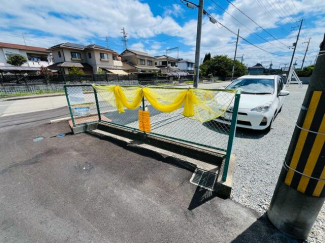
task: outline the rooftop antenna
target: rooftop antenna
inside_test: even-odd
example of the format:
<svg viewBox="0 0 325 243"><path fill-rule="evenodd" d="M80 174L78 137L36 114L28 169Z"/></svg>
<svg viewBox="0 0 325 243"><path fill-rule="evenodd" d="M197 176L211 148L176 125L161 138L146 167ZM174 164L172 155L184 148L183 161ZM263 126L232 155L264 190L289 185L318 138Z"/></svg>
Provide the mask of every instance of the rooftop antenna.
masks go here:
<svg viewBox="0 0 325 243"><path fill-rule="evenodd" d="M166 49L166 56L168 57L167 53L168 55L168 51L175 50L177 49L177 60L179 57L179 47L172 47L174 48L170 48Z"/></svg>
<svg viewBox="0 0 325 243"><path fill-rule="evenodd" d="M23 33L22 36L25 46L26 45L26 41Z"/></svg>
<svg viewBox="0 0 325 243"><path fill-rule="evenodd" d="M123 36L122 39L122 40L124 44L124 48L127 49L127 40L128 42L127 37L127 32L126 34L125 29L123 26L122 31L123 32L121 32Z"/></svg>
<svg viewBox="0 0 325 243"><path fill-rule="evenodd" d="M106 48L109 49L109 39L107 35L106 38Z"/></svg>

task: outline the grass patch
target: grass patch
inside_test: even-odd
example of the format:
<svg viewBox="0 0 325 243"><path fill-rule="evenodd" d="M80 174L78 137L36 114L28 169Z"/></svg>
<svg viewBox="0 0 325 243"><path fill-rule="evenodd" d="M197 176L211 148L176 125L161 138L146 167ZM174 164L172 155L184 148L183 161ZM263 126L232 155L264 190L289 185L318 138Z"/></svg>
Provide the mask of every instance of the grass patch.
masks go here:
<svg viewBox="0 0 325 243"><path fill-rule="evenodd" d="M193 81L186 81L183 83L189 84L193 84L195 82Z"/></svg>
<svg viewBox="0 0 325 243"><path fill-rule="evenodd" d="M3 98L12 97L29 96L35 95L50 94L62 94L65 92L62 90L37 90L33 92L24 92L8 93L1 91L0 92L0 97Z"/></svg>

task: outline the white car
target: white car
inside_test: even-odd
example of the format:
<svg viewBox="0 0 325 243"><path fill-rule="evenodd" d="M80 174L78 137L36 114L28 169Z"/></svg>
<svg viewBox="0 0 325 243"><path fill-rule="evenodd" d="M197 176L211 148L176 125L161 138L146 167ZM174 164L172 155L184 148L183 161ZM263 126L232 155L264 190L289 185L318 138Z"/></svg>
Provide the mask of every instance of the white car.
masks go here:
<svg viewBox="0 0 325 243"><path fill-rule="evenodd" d="M261 130L270 129L273 121L278 113L281 111L285 96L291 94L285 90L285 86L281 77L277 75L245 75L235 80L226 87L226 89L242 89L240 100L238 113L237 126L240 127L256 130ZM219 122L230 125L233 107L231 106L224 115L216 119Z"/></svg>

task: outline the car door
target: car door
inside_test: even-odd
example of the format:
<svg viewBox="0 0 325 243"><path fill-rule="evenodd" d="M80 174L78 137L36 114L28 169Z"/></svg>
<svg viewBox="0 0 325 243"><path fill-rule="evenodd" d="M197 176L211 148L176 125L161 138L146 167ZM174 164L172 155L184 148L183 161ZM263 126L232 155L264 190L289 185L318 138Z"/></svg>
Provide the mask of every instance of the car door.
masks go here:
<svg viewBox="0 0 325 243"><path fill-rule="evenodd" d="M284 98L286 97L282 96L279 96L280 91L284 89L285 89L284 82L283 84L283 79L280 77L278 77L277 82L277 97L279 102L278 103L278 109L279 111L282 106L284 102Z"/></svg>

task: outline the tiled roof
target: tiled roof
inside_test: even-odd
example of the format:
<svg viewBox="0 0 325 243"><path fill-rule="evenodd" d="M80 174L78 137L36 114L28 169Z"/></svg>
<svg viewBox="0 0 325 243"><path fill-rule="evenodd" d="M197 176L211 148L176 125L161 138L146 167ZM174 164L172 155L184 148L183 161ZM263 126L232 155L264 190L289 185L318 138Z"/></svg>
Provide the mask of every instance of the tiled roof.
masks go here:
<svg viewBox="0 0 325 243"><path fill-rule="evenodd" d="M124 53L126 51L128 51L133 53L137 55L151 57L153 56L151 56L147 53L139 51L128 49L125 50L125 51L121 52Z"/></svg>
<svg viewBox="0 0 325 243"><path fill-rule="evenodd" d="M70 48L82 50L87 49L99 49L114 52L114 51L105 47L95 44L91 44L86 46L84 45L68 42L64 42L66 43L63 43L50 47L49 50L59 48Z"/></svg>
<svg viewBox="0 0 325 243"><path fill-rule="evenodd" d="M63 43L53 46L49 48L50 50L53 49L65 47L70 48L83 50L86 46L74 43L68 42L64 42L66 43Z"/></svg>
<svg viewBox="0 0 325 243"><path fill-rule="evenodd" d="M16 44L0 42L0 47L3 48L7 48L23 50L31 51L46 52L48 53L49 52L46 48L31 46Z"/></svg>
<svg viewBox="0 0 325 243"><path fill-rule="evenodd" d="M180 63L186 62L190 63L194 63L194 62L188 59L184 59L177 61Z"/></svg>
<svg viewBox="0 0 325 243"><path fill-rule="evenodd" d="M114 52L116 52L108 48L95 44L91 44L87 46L84 48L96 49L100 49L109 51Z"/></svg>

